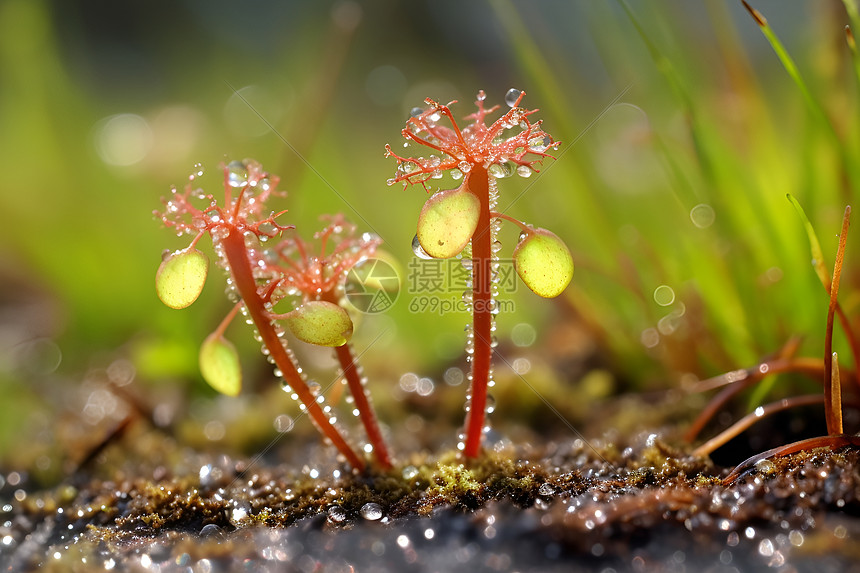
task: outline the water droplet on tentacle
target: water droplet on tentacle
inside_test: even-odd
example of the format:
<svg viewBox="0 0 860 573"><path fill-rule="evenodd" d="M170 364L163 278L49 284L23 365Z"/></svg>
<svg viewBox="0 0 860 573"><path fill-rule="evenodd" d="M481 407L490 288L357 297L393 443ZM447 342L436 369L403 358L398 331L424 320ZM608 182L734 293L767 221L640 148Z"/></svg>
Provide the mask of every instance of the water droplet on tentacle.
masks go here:
<svg viewBox="0 0 860 573"><path fill-rule="evenodd" d="M233 160L226 166L227 176L227 183L232 187L240 188L246 186L248 179L248 172L246 166L240 161Z"/></svg>
<svg viewBox="0 0 860 573"><path fill-rule="evenodd" d="M504 99L506 104L509 107L513 108L516 104L519 97L520 97L521 91L514 88L510 88L506 94Z"/></svg>

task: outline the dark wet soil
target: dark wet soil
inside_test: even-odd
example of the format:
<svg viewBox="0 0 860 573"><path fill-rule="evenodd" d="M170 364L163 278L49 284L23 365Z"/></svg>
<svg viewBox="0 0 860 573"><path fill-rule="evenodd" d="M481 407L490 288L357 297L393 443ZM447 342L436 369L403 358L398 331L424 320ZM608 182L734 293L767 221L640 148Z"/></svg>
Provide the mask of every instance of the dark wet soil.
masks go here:
<svg viewBox="0 0 860 573"><path fill-rule="evenodd" d="M3 476L0 504L0 562L4 571L55 571L128 570L213 572L234 570L318 572L323 571L673 571L860 571L860 451L855 447L806 451L753 464L729 485L722 480L729 471L663 442L658 434L640 433L628 442L608 440L552 442L539 448L502 441L479 463L467 466L454 454L414 456L387 474L355 475L333 462L325 448L311 446L299 455L305 464L278 465L264 459L238 459L180 448L151 465L142 454L158 440L145 435L109 453L111 462L102 461L48 490L30 491L23 475Z"/></svg>

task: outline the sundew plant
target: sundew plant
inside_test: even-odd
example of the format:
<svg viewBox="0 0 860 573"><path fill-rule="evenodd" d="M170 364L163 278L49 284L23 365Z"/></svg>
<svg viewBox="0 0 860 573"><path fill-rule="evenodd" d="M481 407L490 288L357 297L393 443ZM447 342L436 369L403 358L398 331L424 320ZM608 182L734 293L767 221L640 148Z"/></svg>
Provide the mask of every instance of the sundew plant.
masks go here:
<svg viewBox="0 0 860 573"><path fill-rule="evenodd" d="M227 293L235 307L201 346L200 367L206 381L222 393L235 396L240 390L241 372L235 347L224 338L224 331L238 311L243 315L283 384L283 388L311 418L326 440L333 444L345 461L356 470L363 470L365 462L345 436L331 407L325 403L319 384L308 381L287 343L283 322L298 339L311 344L341 348L338 354L344 376L353 394L356 415L362 418L370 443L363 451L374 451L381 467L388 468L391 462L357 365L347 343L352 334L353 324L348 314L340 305L346 272L376 248L377 240L369 236L356 239L349 237L353 228L337 216L317 237L321 244L317 253L309 252L307 244L297 236L277 242L282 233L290 228L277 221L285 212L267 211L269 199L284 195L276 190L278 179L264 171L256 161L232 161L224 167L224 198L222 203L193 184L195 176L182 192L173 189L163 212L156 212L166 226L175 229L178 235L194 235L191 244L183 250L165 253L156 277L156 289L161 300L170 307L180 309L191 305L201 292L207 277L208 259L195 245L207 234L211 237L219 266L227 273ZM280 302L297 298L297 305L285 313L276 308Z"/></svg>
<svg viewBox="0 0 860 573"><path fill-rule="evenodd" d="M461 129L449 106L427 98L426 109L415 108L402 133L408 148L414 143L429 156L401 156L386 145L386 153L397 161L397 171L388 183L420 184L426 191L447 172L462 183L457 188L435 192L426 202L419 215L413 248L417 256L425 258L447 258L462 255L462 263L471 275L464 299L472 309L473 321L467 328L466 350L471 367L466 423L458 445L468 459L479 456L484 431L489 389L494 385L492 374L492 353L495 346L495 317L498 313L499 253L503 247L496 237L503 219L513 223L521 229L519 242L512 254L519 278L536 294L548 298L561 295L573 276L573 260L567 247L556 235L542 228L534 228L506 214L495 212L499 195L497 180L516 174L527 178L539 170L537 166L559 144L542 130L541 121L533 123L529 117L537 111L519 107L525 92L511 88L504 99L510 109L487 126L487 119L498 107L485 108L486 93L479 91L476 100L477 111L465 118L467 124Z"/></svg>

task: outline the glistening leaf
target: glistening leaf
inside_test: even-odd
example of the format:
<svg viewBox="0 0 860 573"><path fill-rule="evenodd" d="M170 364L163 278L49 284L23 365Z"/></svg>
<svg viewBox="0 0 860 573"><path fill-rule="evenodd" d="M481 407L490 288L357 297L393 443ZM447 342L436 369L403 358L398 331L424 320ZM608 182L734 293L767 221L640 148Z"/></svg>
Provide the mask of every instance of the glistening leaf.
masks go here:
<svg viewBox="0 0 860 573"><path fill-rule="evenodd" d="M202 375L208 384L220 393L230 396L235 396L239 394L242 382L239 358L234 345L217 332L208 336L201 346L199 356L199 364Z"/></svg>
<svg viewBox="0 0 860 573"><path fill-rule="evenodd" d="M574 269L574 265L570 251L561 239L551 232L544 229L534 229L525 236L516 247L513 254L514 263L518 274L523 281L533 292L545 298L550 298L560 295L572 279Z"/></svg>
<svg viewBox="0 0 860 573"><path fill-rule="evenodd" d="M190 247L185 249L168 254L162 261L156 273L156 291L159 298L165 305L175 309L186 308L196 300L201 292L207 278L209 261L207 256L195 248Z"/></svg>
<svg viewBox="0 0 860 573"><path fill-rule="evenodd" d="M460 188L438 192L429 198L422 208L418 221L417 234L421 246L428 255L435 258L450 258L461 252L473 235L477 226L480 209L479 198L469 191L464 183Z"/></svg>
<svg viewBox="0 0 860 573"><path fill-rule="evenodd" d="M351 336L353 331L353 324L347 312L338 305L324 301L310 301L297 308L286 317L287 325L296 337L304 342L320 346L336 347L345 344Z"/></svg>

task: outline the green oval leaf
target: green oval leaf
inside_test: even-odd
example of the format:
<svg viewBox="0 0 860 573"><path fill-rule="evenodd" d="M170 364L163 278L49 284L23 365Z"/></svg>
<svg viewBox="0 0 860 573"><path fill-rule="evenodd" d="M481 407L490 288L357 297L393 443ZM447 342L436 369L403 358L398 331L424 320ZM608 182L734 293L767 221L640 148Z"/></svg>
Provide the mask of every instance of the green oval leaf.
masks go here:
<svg viewBox="0 0 860 573"><path fill-rule="evenodd" d="M199 366L203 377L210 386L220 393L230 396L235 396L239 394L242 382L241 369L238 354L233 344L217 333L212 333L205 340L201 346L199 356Z"/></svg>
<svg viewBox="0 0 860 573"><path fill-rule="evenodd" d="M551 232L544 229L535 229L522 239L514 251L513 257L516 270L523 282L536 294L545 298L552 298L562 293L571 280L574 272L574 264L570 251L561 239Z"/></svg>
<svg viewBox="0 0 860 573"><path fill-rule="evenodd" d="M450 258L461 252L473 235L477 226L480 210L480 202L477 196L467 190L465 184L459 188L437 192L424 204L418 220L417 236L422 248L433 258Z"/></svg>
<svg viewBox="0 0 860 573"><path fill-rule="evenodd" d="M287 316L286 323L295 336L300 340L314 345L334 347L347 343L353 332L353 324L347 312L338 305L324 301L310 301L297 308Z"/></svg>
<svg viewBox="0 0 860 573"><path fill-rule="evenodd" d="M156 292L160 300L169 307L176 309L186 308L196 300L203 289L208 273L209 260L205 254L195 248L190 247L185 249L171 253L163 259L156 273Z"/></svg>

